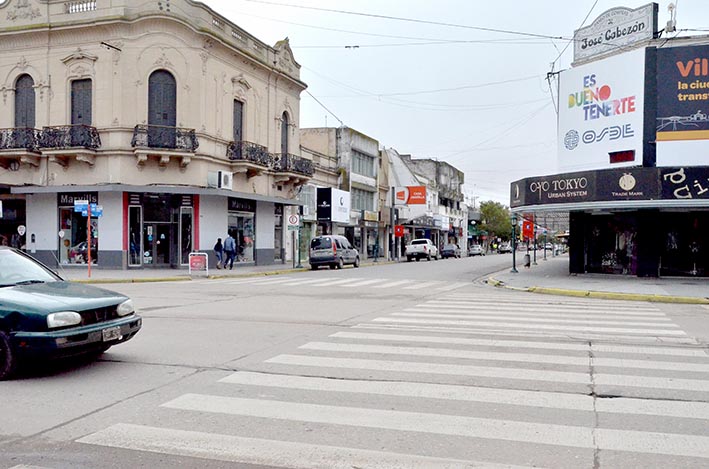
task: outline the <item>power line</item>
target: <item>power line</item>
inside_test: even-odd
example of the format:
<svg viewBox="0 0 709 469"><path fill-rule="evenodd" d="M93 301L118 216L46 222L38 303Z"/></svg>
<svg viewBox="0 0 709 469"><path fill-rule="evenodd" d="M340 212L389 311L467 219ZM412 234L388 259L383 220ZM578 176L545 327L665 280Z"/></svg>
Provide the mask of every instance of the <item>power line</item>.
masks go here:
<svg viewBox="0 0 709 469"><path fill-rule="evenodd" d="M341 126L345 126L344 122L328 108L313 95L307 90L304 91L312 98L324 109L336 119L341 125Z"/></svg>
<svg viewBox="0 0 709 469"><path fill-rule="evenodd" d="M374 14L333 9L305 6L262 0L244 0L250 2L278 6L328 12L333 13L357 16L416 23L475 30L532 37L550 39L564 39L563 37L557 36L552 36L526 32L474 26L451 23L433 21L385 15Z"/></svg>

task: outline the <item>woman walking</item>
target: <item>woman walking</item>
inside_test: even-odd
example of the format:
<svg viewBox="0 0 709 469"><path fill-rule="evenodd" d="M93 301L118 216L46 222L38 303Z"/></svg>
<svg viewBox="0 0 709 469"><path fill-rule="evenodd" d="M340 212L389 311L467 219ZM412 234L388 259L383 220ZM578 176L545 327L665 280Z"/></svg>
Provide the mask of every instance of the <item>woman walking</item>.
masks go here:
<svg viewBox="0 0 709 469"><path fill-rule="evenodd" d="M216 257L217 261L216 265L217 269L221 269L221 266L223 262L223 255L224 251L221 238L218 238L216 243L213 249Z"/></svg>

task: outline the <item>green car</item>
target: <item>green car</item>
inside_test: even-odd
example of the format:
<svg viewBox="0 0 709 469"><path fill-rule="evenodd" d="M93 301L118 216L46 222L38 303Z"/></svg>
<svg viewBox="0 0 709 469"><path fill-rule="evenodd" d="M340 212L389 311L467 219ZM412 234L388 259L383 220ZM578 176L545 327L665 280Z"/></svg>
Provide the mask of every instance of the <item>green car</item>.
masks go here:
<svg viewBox="0 0 709 469"><path fill-rule="evenodd" d="M17 367L18 361L27 358L37 359L54 358L91 353L102 353L112 346L130 340L141 328L142 320L135 312L132 300L121 294L87 285L68 282L28 255L16 249L0 246L0 380L9 377Z"/></svg>

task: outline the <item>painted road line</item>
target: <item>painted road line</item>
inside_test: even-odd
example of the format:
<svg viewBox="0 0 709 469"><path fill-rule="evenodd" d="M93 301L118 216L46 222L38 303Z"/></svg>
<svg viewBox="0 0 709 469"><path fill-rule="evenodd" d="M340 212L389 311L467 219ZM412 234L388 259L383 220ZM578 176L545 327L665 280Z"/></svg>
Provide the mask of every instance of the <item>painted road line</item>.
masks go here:
<svg viewBox="0 0 709 469"><path fill-rule="evenodd" d="M411 280L398 280L400 281L395 281L386 283L379 285L373 286L372 288L382 289L383 288L390 288L410 283L414 282Z"/></svg>
<svg viewBox="0 0 709 469"><path fill-rule="evenodd" d="M513 322L521 321L534 322L600 325L626 325L656 327L663 327L680 328L668 319L656 320L658 319L648 319L639 320L638 318L628 319L606 320L605 318L599 319L588 317L575 317L571 318L567 315L562 317L549 317L549 315L541 314L535 315L531 314L502 312L491 311L487 312L477 312L450 310L437 310L429 308L425 309L423 308L416 307L412 308L405 308L403 313L392 313L392 316L403 317L422 317L454 319L490 319L509 320Z"/></svg>
<svg viewBox="0 0 709 469"><path fill-rule="evenodd" d="M429 301L420 306L432 308L452 308L470 310L481 310L486 311L492 309L503 311L536 312L565 313L572 315L577 314L595 314L612 316L613 315L639 316L656 317L667 317L664 313L656 310L640 311L636 310L628 311L622 309L602 308L597 309L584 307L577 307L546 305L535 305L508 303L509 304L487 304L479 302L473 304L467 303L451 302Z"/></svg>
<svg viewBox="0 0 709 469"><path fill-rule="evenodd" d="M431 281L433 282L428 282L418 283L414 285L402 287L402 289L406 290L423 289L431 287L442 284L444 282L438 281Z"/></svg>
<svg viewBox="0 0 709 469"><path fill-rule="evenodd" d="M502 327L521 329L529 329L553 331L597 332L610 333L616 332L621 333L652 334L673 336L686 336L685 332L678 330L646 329L596 326L592 327L568 326L561 325L557 326L553 325L517 324L512 325L508 322L486 321L446 320L437 320L406 318L379 317L372 320L374 322L388 323L442 325L451 326L479 326Z"/></svg>
<svg viewBox="0 0 709 469"><path fill-rule="evenodd" d="M472 282L468 283L464 282L456 282L451 285L442 287L435 288L435 290L440 291L450 291L461 288L467 286L472 285Z"/></svg>
<svg viewBox="0 0 709 469"><path fill-rule="evenodd" d="M514 337L547 339L577 341L588 341L592 340L605 341L615 341L622 340L649 345L656 344L663 345L674 344L685 346L697 346L701 345L697 340L689 337L652 337L642 334L636 335L587 333L563 331L541 331L537 330L519 331L512 331L509 327L491 328L456 327L421 325L397 324L383 324L359 323L350 327L350 329L358 329L415 332L434 333L443 333L472 336L488 337L494 335L506 338Z"/></svg>
<svg viewBox="0 0 709 469"><path fill-rule="evenodd" d="M532 294L524 295L519 293L511 294L514 296L486 297L480 296L473 294L464 294L457 292L438 299L442 301L473 302L481 303L486 305L519 304L553 306L569 306L586 307L594 309L613 308L620 308L631 311L661 311L658 307L647 303L616 300L592 299L575 299L572 297L561 301L552 296L548 297L538 297Z"/></svg>
<svg viewBox="0 0 709 469"><path fill-rule="evenodd" d="M328 280L318 283L312 284L312 286L324 286L322 287L329 286L340 285L352 282L363 280L362 278L345 278L347 279L331 280L332 279Z"/></svg>
<svg viewBox="0 0 709 469"><path fill-rule="evenodd" d="M355 283L345 285L341 285L344 287L349 288L354 288L372 284L381 282L383 280L381 279L369 279L371 280L367 280Z"/></svg>
<svg viewBox="0 0 709 469"><path fill-rule="evenodd" d="M700 458L709 458L709 437L692 435L585 427L565 425L426 413L301 403L272 400L251 399L195 394L185 394L161 406L168 408L191 411L305 422L329 425L344 425L361 428L372 428L428 434L449 435L491 440L500 440L567 447L592 448L601 450L632 451L647 454L660 454Z"/></svg>
<svg viewBox="0 0 709 469"><path fill-rule="evenodd" d="M260 466L312 469L330 468L335 469L351 469L355 467L364 467L377 469L425 469L429 468L444 469L458 469L466 467L515 468L521 469L522 466L499 465L486 462L465 461L360 449L241 437L229 435L127 424L117 424L77 440L79 443L195 458Z"/></svg>
<svg viewBox="0 0 709 469"><path fill-rule="evenodd" d="M539 349L581 351L587 352L591 350L595 353L614 353L648 355L698 357L706 358L707 354L702 349L671 347L648 347L594 344L589 347L588 343L554 342L468 338L441 336L430 336L395 334L369 333L342 331L330 335L331 338L344 338L351 339L374 340L417 343L415 342L428 343L471 345L494 347L528 348Z"/></svg>
<svg viewBox="0 0 709 469"><path fill-rule="evenodd" d="M468 365L379 360L319 357L282 354L264 361L268 363L326 368L354 369L411 373L420 373L477 377L485 377L509 379L583 384L587 386L591 384L589 373L523 369L524 368L474 366Z"/></svg>
<svg viewBox="0 0 709 469"><path fill-rule="evenodd" d="M516 390L413 382L357 380L350 379L346 380L288 375L283 375L249 372L237 372L219 380L221 383L294 389L324 392L337 392L448 400L491 403L500 404L594 412L593 398L587 395L577 394Z"/></svg>
<svg viewBox="0 0 709 469"><path fill-rule="evenodd" d="M618 387L624 387L647 388L688 391L709 392L709 380L703 379L688 379L661 377L655 377L635 376L604 373L598 373L594 375L594 382L596 386L603 385Z"/></svg>
<svg viewBox="0 0 709 469"><path fill-rule="evenodd" d="M312 284L322 282L325 280L321 278L317 278L315 279L311 279L293 280L282 284L282 286L296 286Z"/></svg>

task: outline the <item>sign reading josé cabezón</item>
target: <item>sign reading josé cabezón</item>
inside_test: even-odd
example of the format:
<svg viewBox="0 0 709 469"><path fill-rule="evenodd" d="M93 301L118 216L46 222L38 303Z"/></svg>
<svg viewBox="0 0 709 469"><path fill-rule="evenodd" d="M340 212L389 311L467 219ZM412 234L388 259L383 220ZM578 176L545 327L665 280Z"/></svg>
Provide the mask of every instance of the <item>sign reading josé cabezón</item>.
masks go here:
<svg viewBox="0 0 709 469"><path fill-rule="evenodd" d="M637 9L632 9L621 7L610 9L599 16L591 25L574 31L574 61L587 59L600 54L618 51L636 43L652 39L657 31L657 19L658 7L657 3L650 3Z"/></svg>

